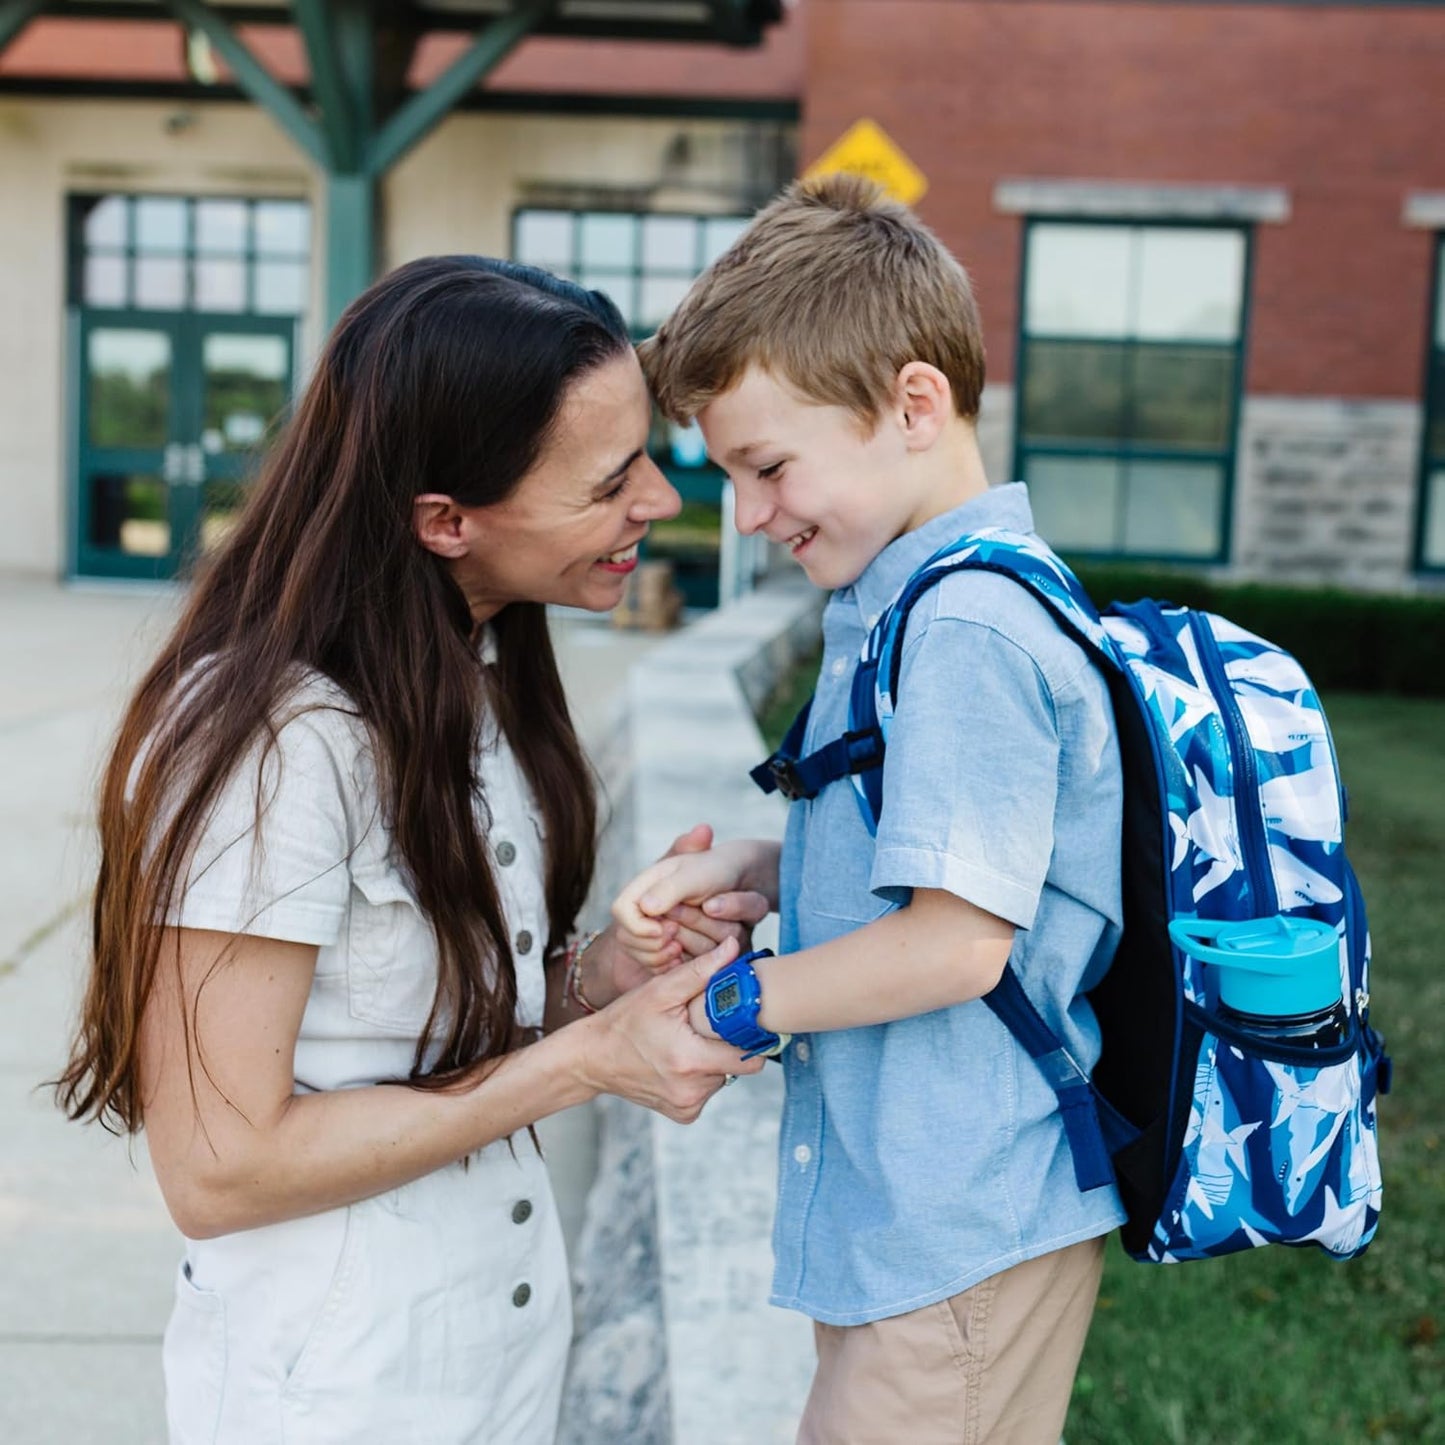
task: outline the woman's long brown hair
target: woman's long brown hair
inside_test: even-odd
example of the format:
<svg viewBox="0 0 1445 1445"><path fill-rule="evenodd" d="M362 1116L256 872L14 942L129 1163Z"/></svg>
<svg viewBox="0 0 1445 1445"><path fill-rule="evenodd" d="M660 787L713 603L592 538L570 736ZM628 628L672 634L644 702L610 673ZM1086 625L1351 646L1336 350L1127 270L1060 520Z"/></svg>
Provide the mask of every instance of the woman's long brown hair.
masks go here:
<svg viewBox="0 0 1445 1445"><path fill-rule="evenodd" d="M439 559L418 545L412 530L413 498L430 491L476 507L507 497L538 458L571 383L629 346L623 321L607 299L527 267L469 257L440 257L400 267L357 300L340 320L231 537L197 582L184 615L130 702L103 776L99 810L101 861L93 908L91 968L76 1039L56 1089L65 1112L132 1133L144 1124L139 1077L139 1028L158 973L162 928L184 886L190 854L219 792L248 749L274 747L279 708L309 669L343 688L371 737L384 816L419 903L435 929L439 954L438 991L409 1076L417 1087L441 1087L515 1046L516 967L479 815L478 738L488 709L504 729L538 801L547 844L546 893L553 947L574 923L592 879L597 809L590 771L572 727L541 604L512 602L494 618L497 663L481 664L465 599Z"/></svg>

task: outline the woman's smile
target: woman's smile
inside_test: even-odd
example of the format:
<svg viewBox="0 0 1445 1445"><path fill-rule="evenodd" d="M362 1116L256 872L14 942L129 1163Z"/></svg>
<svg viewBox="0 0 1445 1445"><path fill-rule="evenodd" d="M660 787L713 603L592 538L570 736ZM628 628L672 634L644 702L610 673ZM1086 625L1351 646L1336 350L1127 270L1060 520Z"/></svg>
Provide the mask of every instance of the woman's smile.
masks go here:
<svg viewBox="0 0 1445 1445"><path fill-rule="evenodd" d="M609 572L624 576L632 572L638 564L640 539L627 547L598 560L596 565Z"/></svg>

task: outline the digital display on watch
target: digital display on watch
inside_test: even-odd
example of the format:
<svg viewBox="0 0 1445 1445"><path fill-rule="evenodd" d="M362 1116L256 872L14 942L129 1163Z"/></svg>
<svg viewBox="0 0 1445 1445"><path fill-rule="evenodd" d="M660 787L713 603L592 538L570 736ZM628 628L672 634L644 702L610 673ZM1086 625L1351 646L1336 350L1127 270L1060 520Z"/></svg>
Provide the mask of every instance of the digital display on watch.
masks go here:
<svg viewBox="0 0 1445 1445"><path fill-rule="evenodd" d="M713 995L714 1009L720 1014L728 1013L738 1006L741 996L740 985L735 981L729 981Z"/></svg>

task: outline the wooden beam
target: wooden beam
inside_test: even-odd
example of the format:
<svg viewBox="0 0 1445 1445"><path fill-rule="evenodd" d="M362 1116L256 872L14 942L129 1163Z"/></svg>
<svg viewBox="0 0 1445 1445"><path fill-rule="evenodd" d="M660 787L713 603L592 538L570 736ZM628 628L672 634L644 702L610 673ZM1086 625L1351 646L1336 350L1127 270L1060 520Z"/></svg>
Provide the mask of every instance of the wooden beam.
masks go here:
<svg viewBox="0 0 1445 1445"><path fill-rule="evenodd" d="M185 25L205 35L216 52L232 71L241 87L278 122L290 137L322 167L329 167L331 160L326 137L293 93L266 69L214 8L197 0L163 0L164 7Z"/></svg>
<svg viewBox="0 0 1445 1445"><path fill-rule="evenodd" d="M520 0L513 11L492 21L465 52L425 90L412 95L384 125L368 148L366 162L369 172L378 175L386 171L438 124L536 25L552 8L554 0Z"/></svg>

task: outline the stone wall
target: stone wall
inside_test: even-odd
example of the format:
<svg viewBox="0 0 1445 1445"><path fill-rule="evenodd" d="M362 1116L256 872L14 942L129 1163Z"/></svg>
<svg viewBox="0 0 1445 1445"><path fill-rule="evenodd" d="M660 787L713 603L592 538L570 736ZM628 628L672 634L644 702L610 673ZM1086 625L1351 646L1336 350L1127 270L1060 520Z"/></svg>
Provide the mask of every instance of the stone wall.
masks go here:
<svg viewBox="0 0 1445 1445"><path fill-rule="evenodd" d="M1251 578L1392 590L1411 587L1422 409L1409 401L1355 401L1253 396L1243 401L1232 521L1231 574Z"/></svg>

